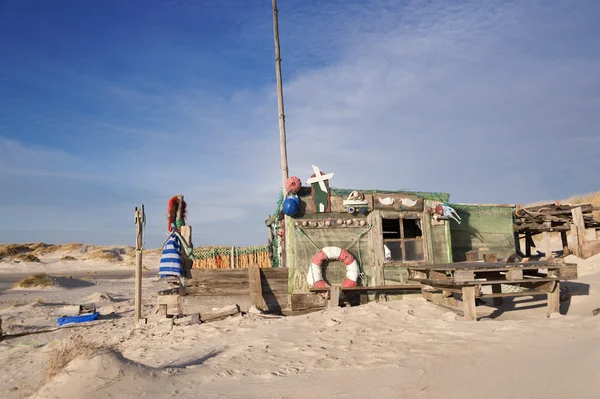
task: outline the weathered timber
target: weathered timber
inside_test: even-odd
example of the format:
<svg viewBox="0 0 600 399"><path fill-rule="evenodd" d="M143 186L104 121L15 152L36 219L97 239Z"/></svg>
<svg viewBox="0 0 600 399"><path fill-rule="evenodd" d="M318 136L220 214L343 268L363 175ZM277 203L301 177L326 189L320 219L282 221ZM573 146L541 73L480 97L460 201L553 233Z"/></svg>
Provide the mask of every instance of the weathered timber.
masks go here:
<svg viewBox="0 0 600 399"><path fill-rule="evenodd" d="M547 315L549 318L552 314L560 312L560 283L557 281L553 291L552 292L548 292L547 297L548 306Z"/></svg>
<svg viewBox="0 0 600 399"><path fill-rule="evenodd" d="M493 300L493 304L494 306L498 306L502 305L503 301L501 297L497 297L497 294L498 295L502 295L502 286L499 284L495 284L493 285L492 286L492 294L496 296Z"/></svg>
<svg viewBox="0 0 600 399"><path fill-rule="evenodd" d="M393 285L371 286L339 287L341 291L383 291L387 290L390 291L413 290L420 289L420 284L395 284ZM325 288L312 288L308 291L313 292L325 292L330 291L332 287L327 287Z"/></svg>
<svg viewBox="0 0 600 399"><path fill-rule="evenodd" d="M256 265L251 265L248 269L249 288L251 300L252 304L256 306L260 309L264 309L266 306L263 296L262 292L261 273L261 269Z"/></svg>
<svg viewBox="0 0 600 399"><path fill-rule="evenodd" d="M239 314L240 312L239 306L237 304L233 305L230 305L216 310L212 312L207 312L200 315L201 320L203 323L210 322L223 319L232 316Z"/></svg>
<svg viewBox="0 0 600 399"><path fill-rule="evenodd" d="M524 276L523 275L523 270L519 268L511 268L506 271L506 280L522 280Z"/></svg>
<svg viewBox="0 0 600 399"><path fill-rule="evenodd" d="M326 298L322 295L314 293L299 293L297 294L290 294L290 300L291 310L296 311L306 310L311 309L321 309L325 307L327 303Z"/></svg>
<svg viewBox="0 0 600 399"><path fill-rule="evenodd" d="M467 287L462 287L462 297L464 316L464 321L476 321L477 319L475 299L475 288L471 286Z"/></svg>
<svg viewBox="0 0 600 399"><path fill-rule="evenodd" d="M174 318L173 323L176 325L185 325L200 324L201 322L200 314L198 313L194 313L194 314L187 316L179 318Z"/></svg>
<svg viewBox="0 0 600 399"><path fill-rule="evenodd" d="M327 308L330 309L334 309L339 307L340 295L340 288L339 286L335 286L330 288L329 294L329 298Z"/></svg>
<svg viewBox="0 0 600 399"><path fill-rule="evenodd" d="M455 270L453 274L453 281L456 282L462 282L473 281L475 277L474 272L470 270Z"/></svg>
<svg viewBox="0 0 600 399"><path fill-rule="evenodd" d="M575 256L582 257L583 247L586 241L585 226L581 207L576 207L571 210L572 214L573 221L572 230L573 241L574 243L573 248Z"/></svg>

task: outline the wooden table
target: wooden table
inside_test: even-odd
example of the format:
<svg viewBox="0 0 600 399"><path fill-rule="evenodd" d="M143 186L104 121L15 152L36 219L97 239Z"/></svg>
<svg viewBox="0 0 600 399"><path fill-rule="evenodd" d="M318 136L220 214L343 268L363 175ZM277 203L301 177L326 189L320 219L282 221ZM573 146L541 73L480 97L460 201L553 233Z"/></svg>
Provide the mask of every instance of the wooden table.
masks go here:
<svg viewBox="0 0 600 399"><path fill-rule="evenodd" d="M547 295L548 307L548 316L559 312L560 294L560 280L577 279L577 265L546 262L507 263L501 262L462 262L450 264L413 266L408 267L409 273L409 278L420 282L423 296L431 301L431 291L436 290L453 294L461 294L465 320L470 321L477 320L475 298L494 298L494 305L501 305L502 297L517 296L526 296L543 294ZM502 285L510 285L528 289L517 292L502 292ZM480 287L491 285L492 293L484 294Z"/></svg>

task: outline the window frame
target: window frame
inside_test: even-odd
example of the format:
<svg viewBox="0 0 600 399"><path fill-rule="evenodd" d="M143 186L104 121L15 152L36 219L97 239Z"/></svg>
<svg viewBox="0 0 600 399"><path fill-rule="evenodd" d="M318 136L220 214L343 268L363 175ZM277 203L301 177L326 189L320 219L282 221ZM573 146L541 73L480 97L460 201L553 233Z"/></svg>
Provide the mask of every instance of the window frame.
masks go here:
<svg viewBox="0 0 600 399"><path fill-rule="evenodd" d="M421 215L409 214L387 215L380 215L380 221L381 229L380 233L383 244L390 242L399 242L402 255L402 260L385 260L385 251L383 245L381 249L383 257L383 262L384 266L407 265L419 265L427 263L427 254L424 237L425 233L423 225L424 223L424 219ZM383 238L383 219L397 219L400 227L400 238L386 239ZM406 249L405 242L412 241L421 242L423 250L423 256L422 260L406 260ZM405 238L404 227L404 219L415 220L419 220L421 223L421 236L414 238Z"/></svg>

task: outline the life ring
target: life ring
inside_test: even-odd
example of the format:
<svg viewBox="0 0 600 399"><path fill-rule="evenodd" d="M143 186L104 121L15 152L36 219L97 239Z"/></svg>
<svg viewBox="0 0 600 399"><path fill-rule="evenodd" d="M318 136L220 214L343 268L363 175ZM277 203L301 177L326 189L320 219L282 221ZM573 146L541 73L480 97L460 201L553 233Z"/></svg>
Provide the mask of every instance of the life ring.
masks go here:
<svg viewBox="0 0 600 399"><path fill-rule="evenodd" d="M346 249L342 249L338 247L324 247L313 256L307 276L308 283L314 288L324 288L328 287L327 283L323 280L321 267L324 261L331 260L338 260L344 262L347 269L346 278L340 286L346 288L358 286L357 284L359 273L359 266L353 255L349 253Z"/></svg>

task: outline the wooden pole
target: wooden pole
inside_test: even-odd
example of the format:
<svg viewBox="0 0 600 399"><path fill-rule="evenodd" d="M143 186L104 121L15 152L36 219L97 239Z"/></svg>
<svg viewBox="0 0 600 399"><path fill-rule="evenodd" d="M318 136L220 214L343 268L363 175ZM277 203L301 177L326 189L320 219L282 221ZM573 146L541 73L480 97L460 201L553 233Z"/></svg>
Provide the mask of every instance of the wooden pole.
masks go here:
<svg viewBox="0 0 600 399"><path fill-rule="evenodd" d="M141 319L142 291L142 265L143 243L143 226L145 222L144 205L142 205L141 209L135 208L134 213L134 219L136 226L136 259L135 282L135 306L134 321L136 326Z"/></svg>
<svg viewBox="0 0 600 399"><path fill-rule="evenodd" d="M282 188L284 199L287 194L285 184L289 175L287 157L285 118L282 83L281 62L278 22L278 12L276 0L272 0L273 22L274 34L275 58L278 105L279 120L280 142L280 149L282 172ZM284 240L280 265L282 267L290 267L287 257L290 256L289 250L290 232L288 228L289 220L288 216L284 214Z"/></svg>
<svg viewBox="0 0 600 399"><path fill-rule="evenodd" d="M586 239L585 228L585 224L581 207L576 207L571 210L572 214L573 224L571 227L572 236L573 240L573 251L575 256L582 257L583 255L583 247L585 243Z"/></svg>
<svg viewBox="0 0 600 399"><path fill-rule="evenodd" d="M281 64L280 49L278 23L278 12L276 0L272 0L274 34L275 54L275 60L277 84L278 109L279 117L280 145L282 173L282 185L284 196L286 195L285 184L288 177L287 149L286 144L286 139L285 118L283 96Z"/></svg>

